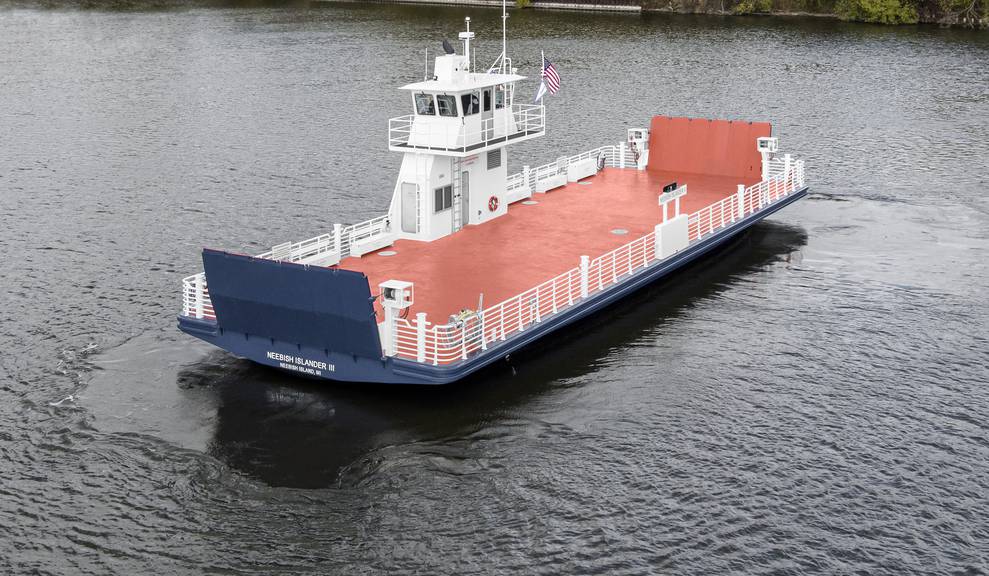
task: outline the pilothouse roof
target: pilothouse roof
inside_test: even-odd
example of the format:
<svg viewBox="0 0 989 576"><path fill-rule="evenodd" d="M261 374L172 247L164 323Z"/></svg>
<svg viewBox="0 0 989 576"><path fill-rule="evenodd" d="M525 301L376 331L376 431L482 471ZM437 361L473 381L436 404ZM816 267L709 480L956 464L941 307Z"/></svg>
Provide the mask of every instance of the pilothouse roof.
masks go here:
<svg viewBox="0 0 989 576"><path fill-rule="evenodd" d="M408 84L399 88L403 90L434 92L460 92L517 82L526 78L516 74L484 73L469 73L460 78L434 79Z"/></svg>
<svg viewBox="0 0 989 576"><path fill-rule="evenodd" d="M471 55L471 41L476 35L470 31L470 17L465 18L467 30L459 34L459 38L463 43L463 54L457 54L447 40L442 41L445 53L435 58L432 78L403 86L399 89L411 91L421 91L438 93L447 92L466 92L501 85L514 83L526 77L513 73L517 70L510 67L506 52L504 23L507 18L503 8L503 39L502 52L494 64L501 66L498 73L494 67L486 73L478 73L473 69Z"/></svg>

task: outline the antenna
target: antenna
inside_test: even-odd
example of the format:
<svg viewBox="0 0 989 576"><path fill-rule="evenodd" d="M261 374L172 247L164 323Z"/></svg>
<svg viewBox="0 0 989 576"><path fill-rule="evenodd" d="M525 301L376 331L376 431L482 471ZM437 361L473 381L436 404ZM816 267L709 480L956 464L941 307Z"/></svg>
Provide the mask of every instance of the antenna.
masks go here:
<svg viewBox="0 0 989 576"><path fill-rule="evenodd" d="M506 72L507 48L507 21L508 17L506 5L506 0L502 0L502 20L503 26L502 35L503 45L501 66L503 75ZM507 72L511 72L509 69Z"/></svg>
<svg viewBox="0 0 989 576"><path fill-rule="evenodd" d="M474 33L470 31L470 18L469 16L464 18L465 20L467 31L459 33L459 38L464 42L464 52L469 68L471 63L470 44L470 40L474 37Z"/></svg>
<svg viewBox="0 0 989 576"><path fill-rule="evenodd" d="M428 80L428 47L427 47L424 52L424 81Z"/></svg>

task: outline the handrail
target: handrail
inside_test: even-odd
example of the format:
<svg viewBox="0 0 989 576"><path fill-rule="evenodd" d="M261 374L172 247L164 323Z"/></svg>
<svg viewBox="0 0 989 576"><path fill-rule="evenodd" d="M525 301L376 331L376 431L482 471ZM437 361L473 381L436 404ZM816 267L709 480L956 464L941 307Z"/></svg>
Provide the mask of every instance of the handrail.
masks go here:
<svg viewBox="0 0 989 576"><path fill-rule="evenodd" d="M582 300L616 285L657 262L656 235L654 231L588 261L517 295L448 323L437 325L405 319L396 319L391 337L395 354L400 357L437 365L463 361L497 343L524 331ZM804 187L805 170L803 160L792 160L787 157L782 170L775 170L775 175L690 214L688 219L688 243L694 244ZM390 231L390 223L387 215L338 229L340 234L331 233L279 247L278 252L286 254L289 261L297 261L339 249L341 257L349 252L353 242L375 238ZM182 279L183 315L194 318L215 320L204 272ZM542 175L564 171L567 164L594 157L603 158L606 166L623 165L628 148L616 146L605 146L531 169L527 175L532 183ZM508 177L509 188L529 185L522 172ZM271 250L257 257L271 258Z"/></svg>
<svg viewBox="0 0 989 576"><path fill-rule="evenodd" d="M578 266L517 295L460 319L441 325L424 324L408 319L396 319L391 336L397 356L437 365L462 361L509 337L522 332L581 300L613 287L658 261L656 251L656 232L654 231L590 260L585 271ZM804 187L804 162L798 159L776 176L735 193L688 216L688 242L694 244Z"/></svg>
<svg viewBox="0 0 989 576"><path fill-rule="evenodd" d="M205 272L196 274L182 279L182 287L183 315L193 318L215 320L215 314L208 293Z"/></svg>
<svg viewBox="0 0 989 576"><path fill-rule="evenodd" d="M297 262L310 259L331 252L336 252L337 242L337 233L324 233L324 234L281 247L276 255L274 250L257 255L256 258L275 259L291 262ZM390 217L386 214L360 223L342 227L340 231L340 260L350 254L350 248L353 242L365 240L390 233Z"/></svg>
<svg viewBox="0 0 989 576"><path fill-rule="evenodd" d="M568 157L562 157L554 161L529 169L528 174L521 172L508 176L506 183L506 192L511 199L517 191L523 189L534 190L538 181L555 177L561 174L565 174L569 165L591 158L603 159L604 167L624 168L629 163L622 160L626 157L631 160L631 155L622 154L622 148L627 149L627 144L622 143L621 147L614 145L603 146L578 154Z"/></svg>
<svg viewBox="0 0 989 576"><path fill-rule="evenodd" d="M463 122L459 123L444 121L440 118L427 116L406 115L389 119L388 142L390 147L439 150L458 152L465 152L521 136L543 133L545 129L545 106L540 104L512 104L509 110L510 116L506 117L504 122L495 122L494 117L482 119L479 128L473 129ZM441 120L438 124L431 123L433 119ZM424 121L416 123L417 118Z"/></svg>
<svg viewBox="0 0 989 576"><path fill-rule="evenodd" d="M340 260L350 255L353 243L369 240L389 234L391 230L389 215L384 215L366 221L340 228L339 232L327 233L294 243L286 243L266 252L257 255L256 258L273 259L295 263L317 259L322 256L332 254ZM202 272L182 279L183 315L195 318L216 319L209 296L205 273Z"/></svg>

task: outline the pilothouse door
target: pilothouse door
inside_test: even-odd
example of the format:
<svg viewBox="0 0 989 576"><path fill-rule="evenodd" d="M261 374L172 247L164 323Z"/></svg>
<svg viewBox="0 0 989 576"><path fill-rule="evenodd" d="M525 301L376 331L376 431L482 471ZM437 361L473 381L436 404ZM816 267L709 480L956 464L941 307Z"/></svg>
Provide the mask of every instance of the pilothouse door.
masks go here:
<svg viewBox="0 0 989 576"><path fill-rule="evenodd" d="M483 138L486 141L493 138L494 123L493 114L493 93L491 88L483 90L482 101L482 110L481 119Z"/></svg>

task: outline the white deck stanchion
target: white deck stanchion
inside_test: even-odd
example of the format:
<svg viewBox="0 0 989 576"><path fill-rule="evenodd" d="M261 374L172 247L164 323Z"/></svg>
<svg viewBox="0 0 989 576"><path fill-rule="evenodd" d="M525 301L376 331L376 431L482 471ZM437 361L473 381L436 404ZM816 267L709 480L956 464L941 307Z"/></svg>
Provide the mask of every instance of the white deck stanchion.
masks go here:
<svg viewBox="0 0 989 576"><path fill-rule="evenodd" d="M657 224L654 229L655 241L655 260L661 260L663 251L662 248L662 224Z"/></svg>
<svg viewBox="0 0 989 576"><path fill-rule="evenodd" d="M204 280L204 274L200 274L195 277L195 314L197 319L202 319L204 315L204 288L203 284Z"/></svg>
<svg viewBox="0 0 989 576"><path fill-rule="evenodd" d="M433 354L433 364L434 366L439 364L439 350L440 346L439 343L438 330L439 326L433 326L433 343L434 347Z"/></svg>
<svg viewBox="0 0 989 576"><path fill-rule="evenodd" d="M589 281L588 277L589 273L589 257L583 254L580 258L580 293L582 298L587 298L588 294L588 287Z"/></svg>
<svg viewBox="0 0 989 576"><path fill-rule="evenodd" d="M416 314L417 342L417 362L425 362L426 356L426 313L421 312Z"/></svg>

